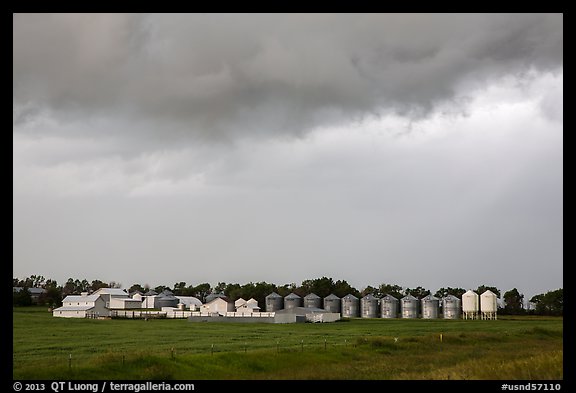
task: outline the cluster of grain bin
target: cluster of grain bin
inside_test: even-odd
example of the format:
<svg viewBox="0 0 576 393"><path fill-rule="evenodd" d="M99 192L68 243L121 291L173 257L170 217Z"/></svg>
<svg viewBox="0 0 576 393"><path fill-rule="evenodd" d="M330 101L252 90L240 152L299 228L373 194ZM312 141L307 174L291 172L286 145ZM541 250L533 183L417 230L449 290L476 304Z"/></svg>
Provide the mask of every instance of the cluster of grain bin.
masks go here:
<svg viewBox="0 0 576 393"><path fill-rule="evenodd" d="M353 295L349 294L341 298L333 294L327 296L323 299L312 292L303 298L294 293L283 297L274 292L266 297L266 311L270 312L299 307L312 308L323 308L327 311L335 313L341 313L342 317L349 318L413 318L436 319L441 317L445 319L457 319L461 317L465 319L496 319L497 306L496 295L489 291L484 292L480 298L474 291L469 290L462 295L462 299L452 295L448 295L440 299L430 294L421 299L408 295L398 300L395 296L387 295L380 299L371 294L366 295L360 299Z"/></svg>

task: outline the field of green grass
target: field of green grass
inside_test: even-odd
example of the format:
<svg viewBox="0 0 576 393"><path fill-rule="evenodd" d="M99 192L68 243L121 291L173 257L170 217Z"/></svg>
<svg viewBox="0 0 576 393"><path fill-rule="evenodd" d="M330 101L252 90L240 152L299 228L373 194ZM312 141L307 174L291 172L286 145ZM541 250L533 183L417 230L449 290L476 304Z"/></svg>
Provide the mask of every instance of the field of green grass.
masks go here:
<svg viewBox="0 0 576 393"><path fill-rule="evenodd" d="M184 379L189 380L212 379L387 379L413 380L418 379L500 379L563 380L563 319L551 317L500 317L495 321L375 319L353 319L337 323L275 324L191 323L186 320L159 319L155 320L103 320L55 318L44 308L13 308L13 379L94 379L123 380L136 379L152 380Z"/></svg>

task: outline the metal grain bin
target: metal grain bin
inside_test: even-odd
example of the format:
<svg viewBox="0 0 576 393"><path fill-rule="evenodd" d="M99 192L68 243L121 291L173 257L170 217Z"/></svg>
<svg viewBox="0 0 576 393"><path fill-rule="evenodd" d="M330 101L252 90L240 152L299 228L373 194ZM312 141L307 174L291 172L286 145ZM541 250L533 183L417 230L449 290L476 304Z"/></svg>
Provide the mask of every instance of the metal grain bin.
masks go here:
<svg viewBox="0 0 576 393"><path fill-rule="evenodd" d="M341 305L342 317L359 317L359 299L352 294L348 294L341 299Z"/></svg>
<svg viewBox="0 0 576 393"><path fill-rule="evenodd" d="M427 319L434 319L438 318L439 308L439 299L430 294L421 299L422 311L422 318Z"/></svg>
<svg viewBox="0 0 576 393"><path fill-rule="evenodd" d="M324 307L323 307L326 311L336 313L340 313L341 311L341 299L337 296L333 294L328 295L330 296L325 297L323 303L324 303Z"/></svg>
<svg viewBox="0 0 576 393"><path fill-rule="evenodd" d="M310 293L304 297L304 307L309 308L322 308L322 299L317 295L313 293Z"/></svg>
<svg viewBox="0 0 576 393"><path fill-rule="evenodd" d="M459 319L461 310L461 301L456 296L452 295L448 295L442 299L442 310L444 319Z"/></svg>
<svg viewBox="0 0 576 393"><path fill-rule="evenodd" d="M179 303L180 303L179 299L174 296L170 293L168 294L164 292L160 293L162 294L157 295L154 304L154 308L156 308L160 309L163 307L172 307L176 308L178 304Z"/></svg>
<svg viewBox="0 0 576 393"><path fill-rule="evenodd" d="M418 318L418 303L419 303L418 299L411 295L407 295L401 299L401 310L402 318Z"/></svg>
<svg viewBox="0 0 576 393"><path fill-rule="evenodd" d="M389 295L385 295L380 301L381 315L382 318L398 318L398 312L399 300L393 296Z"/></svg>
<svg viewBox="0 0 576 393"><path fill-rule="evenodd" d="M272 293L265 297L265 306L266 312L272 312L280 310L284 308L284 298L278 294L274 292L272 292Z"/></svg>
<svg viewBox="0 0 576 393"><path fill-rule="evenodd" d="M284 298L284 307L285 309L289 309L302 306L302 298L298 295L294 293L291 293L285 297Z"/></svg>
<svg viewBox="0 0 576 393"><path fill-rule="evenodd" d="M361 315L362 318L378 318L380 310L379 303L379 299L370 294L367 295L360 299Z"/></svg>

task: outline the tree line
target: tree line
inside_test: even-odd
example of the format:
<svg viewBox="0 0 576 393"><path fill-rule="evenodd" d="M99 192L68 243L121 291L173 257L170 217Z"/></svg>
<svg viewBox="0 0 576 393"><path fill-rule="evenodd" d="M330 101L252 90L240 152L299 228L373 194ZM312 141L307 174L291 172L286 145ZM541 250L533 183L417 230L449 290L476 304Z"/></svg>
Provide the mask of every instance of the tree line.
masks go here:
<svg viewBox="0 0 576 393"><path fill-rule="evenodd" d="M183 281L176 283L171 287L163 285L153 287L136 283L127 289L129 293L139 292L144 294L151 290L160 293L165 290L170 290L176 296L193 296L205 302L207 296L215 293L222 294L232 300L240 298L249 299L253 297L264 310L266 296L274 291L283 297L293 292L302 297L313 292L321 298L333 294L341 298L349 294L360 298L370 294L378 298L390 295L398 299L410 295L420 299L431 294L439 299L451 295L460 298L467 291L462 288L443 287L433 293L424 287L406 288L396 284L382 283L377 287L367 286L361 290L356 289L345 280L335 280L325 277L301 281L300 286L294 283L281 285L266 282L248 283L244 284L219 282L214 287L207 283L188 285ZM47 279L40 275L33 275L24 279L13 278L13 287L20 287L24 289L13 293L13 306L22 306L37 304L52 307L59 307L66 296L86 292L90 293L102 288L121 288L122 284L112 281L108 283L97 279L92 281L69 278L64 285L58 285L57 280ZM496 294L498 298L503 300L504 306L499 306L498 313L514 315L528 314L541 315L563 315L563 292L562 288L533 296L529 301L536 306L526 311L524 304L524 295L515 288L503 293L495 286L482 285L474 290L480 295L488 289ZM45 290L34 303L29 288L41 288Z"/></svg>

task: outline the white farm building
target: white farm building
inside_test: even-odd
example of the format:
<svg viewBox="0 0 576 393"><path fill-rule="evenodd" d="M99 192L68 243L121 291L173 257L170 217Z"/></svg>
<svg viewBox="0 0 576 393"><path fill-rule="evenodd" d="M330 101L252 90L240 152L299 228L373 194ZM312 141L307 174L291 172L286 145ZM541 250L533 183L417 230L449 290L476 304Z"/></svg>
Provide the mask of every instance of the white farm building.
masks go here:
<svg viewBox="0 0 576 393"><path fill-rule="evenodd" d="M75 295L67 296L63 301L63 306L53 310L53 316L59 317L76 318L85 318L89 316L109 316L109 311L106 307L106 302L101 296L96 294L88 295L86 292L81 295Z"/></svg>

